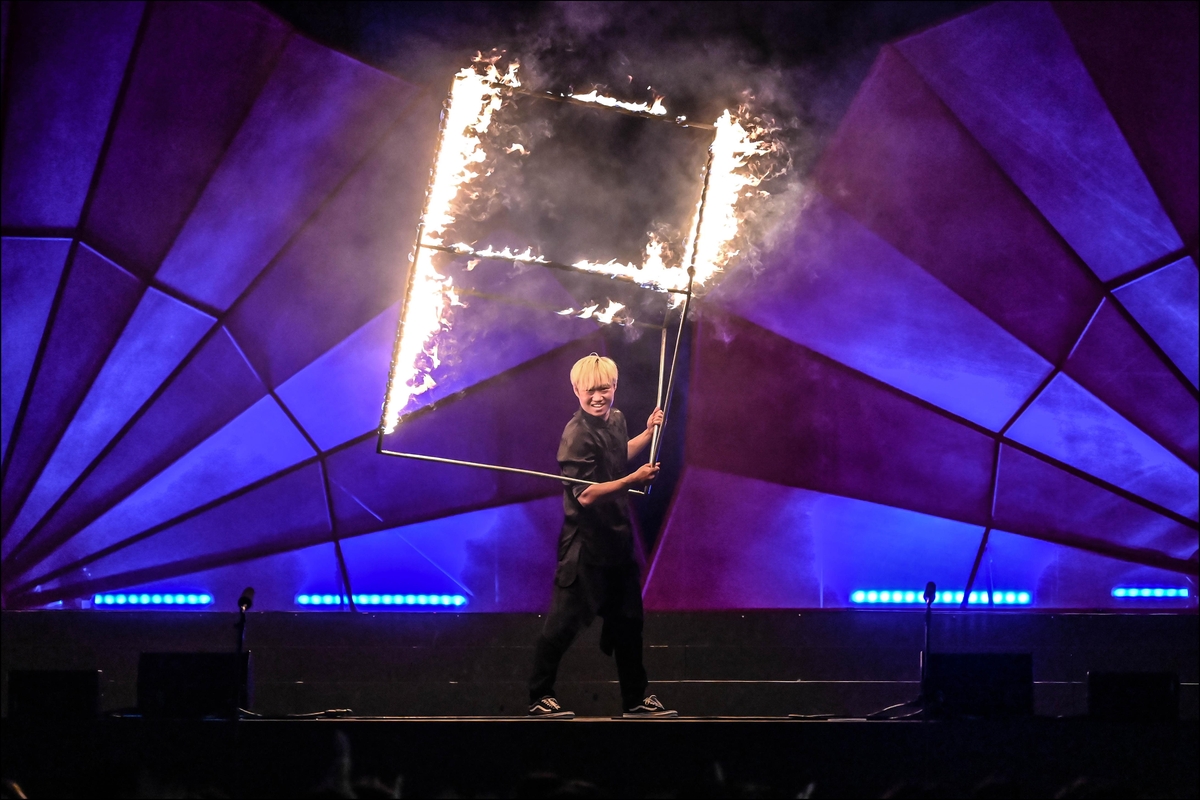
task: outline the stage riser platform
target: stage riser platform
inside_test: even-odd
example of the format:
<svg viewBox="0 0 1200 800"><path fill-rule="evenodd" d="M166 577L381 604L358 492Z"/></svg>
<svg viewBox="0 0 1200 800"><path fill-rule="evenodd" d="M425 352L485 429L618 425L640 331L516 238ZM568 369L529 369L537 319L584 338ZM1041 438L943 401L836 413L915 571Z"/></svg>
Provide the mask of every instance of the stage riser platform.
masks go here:
<svg viewBox="0 0 1200 800"><path fill-rule="evenodd" d="M533 645L542 622L538 615L309 613L250 613L245 645L253 652L254 711L274 716L346 707L364 715L509 715L522 710ZM916 696L923 632L922 613L895 611L748 612L653 614L646 619L646 662L654 690L688 715L863 714ZM1034 660L1035 710L1045 716L1085 714L1087 671L1170 670L1181 676L1183 718L1197 718L1198 630L1195 614L1068 614L941 611L934 616L933 649L944 652L1032 652ZM3 612L3 669L103 669L105 709L134 706L138 653L145 651L212 651L233 649L235 614L215 612ZM598 650L599 623L584 633L565 659L560 671L559 698L582 715L607 715L619 707L614 664Z"/></svg>

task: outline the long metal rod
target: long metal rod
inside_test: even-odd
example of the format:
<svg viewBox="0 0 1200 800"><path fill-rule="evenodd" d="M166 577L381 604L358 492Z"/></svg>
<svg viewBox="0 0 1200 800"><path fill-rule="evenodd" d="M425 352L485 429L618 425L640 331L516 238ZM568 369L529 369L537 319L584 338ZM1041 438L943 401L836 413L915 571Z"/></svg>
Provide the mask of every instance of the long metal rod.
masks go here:
<svg viewBox="0 0 1200 800"><path fill-rule="evenodd" d="M411 258L411 265L406 278L405 291L401 305L398 326L394 340L377 439L377 452L382 452L384 434L398 359L405 328L405 318L419 260L425 228L425 218L428 213L436 170L440 157L446 126L449 116L449 108L453 95L453 81L442 106L433 159Z"/></svg>
<svg viewBox="0 0 1200 800"><path fill-rule="evenodd" d="M582 100L573 96L533 90L501 84L493 83L493 85L511 93L599 110L612 111L626 115L644 119L663 121L685 128L693 128L707 130L715 130L716 126L712 124L683 120L665 115L658 115L645 111L632 110L613 105L608 105L592 101Z"/></svg>
<svg viewBox="0 0 1200 800"><path fill-rule="evenodd" d="M682 309L668 377L664 413L663 427L664 431L668 418L673 395L673 386L680 345L683 335L692 296L691 291L691 280L689 280L689 288Z"/></svg>
<svg viewBox="0 0 1200 800"><path fill-rule="evenodd" d="M643 288L671 293L684 294L686 290L674 288L645 286L632 277L624 275L616 275L590 270L576 266L551 261L539 260L533 260L493 254L487 255L474 252L466 252L447 246L424 243L419 243L419 247L466 257L478 258L484 260L498 260L512 263L533 264L555 269L575 272L597 277L626 282Z"/></svg>
<svg viewBox="0 0 1200 800"><path fill-rule="evenodd" d="M679 350L683 335L692 296L695 271L695 264L701 239L703 219L710 182L711 169L713 160L713 151L710 145L708 158L706 162L702 192L698 209L696 227L688 273L689 277L677 335L674 346L667 385L663 424L659 436L660 441L665 432L665 426L668 420L671 401L673 397L673 386Z"/></svg>
<svg viewBox="0 0 1200 800"><path fill-rule="evenodd" d="M660 344L660 354L657 389L655 409L661 408L663 400L663 384L667 338L666 318L661 329ZM658 444L661 431L661 423L655 425L652 434L649 456L649 464L655 464L658 451Z"/></svg>
<svg viewBox="0 0 1200 800"><path fill-rule="evenodd" d="M518 468L425 455L392 451L385 448L380 448L379 453L386 455L445 464L470 467L546 478L558 481L584 485L598 485L599 482L575 478L537 471ZM632 494L644 494L644 492L637 490L627 490Z"/></svg>
<svg viewBox="0 0 1200 800"><path fill-rule="evenodd" d="M573 315L563 315L558 307L539 304L507 296L456 287L456 290L460 297L472 297L490 301L499 302L536 311L553 313L558 316L566 316L570 318L580 318ZM613 324L623 327L634 327L653 330L661 330L663 325L650 322L642 322L638 320L629 320Z"/></svg>

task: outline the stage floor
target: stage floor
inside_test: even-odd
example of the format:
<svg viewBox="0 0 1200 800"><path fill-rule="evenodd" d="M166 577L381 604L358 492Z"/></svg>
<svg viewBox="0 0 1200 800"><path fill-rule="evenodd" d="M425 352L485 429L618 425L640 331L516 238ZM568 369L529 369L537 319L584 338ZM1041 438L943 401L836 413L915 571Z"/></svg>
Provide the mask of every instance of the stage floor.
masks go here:
<svg viewBox="0 0 1200 800"><path fill-rule="evenodd" d="M1035 718L893 722L863 720L863 715L917 695L923 626L920 612L764 611L752 612L655 614L646 619L646 655L652 690L685 716L666 720L623 720L608 715L620 707L613 663L598 650L595 625L572 648L560 669L559 698L582 717L572 720L529 720L523 716L528 672L541 619L537 614L252 614L247 630L255 692L251 709L267 718L228 722L179 722L109 717L83 724L3 721L3 774L22 782L30 796L173 796L213 789L233 798L300 796L325 782L335 764L339 732L350 746L352 775L404 780L405 795L534 796L555 778L530 778L537 772L586 781L616 796L796 796L813 783L816 797L880 796L895 786L933 786L944 796L964 796L989 777L1013 790L992 796L1051 796L1081 775L1143 796L1194 797L1200 792L1197 709L1198 631L1195 614L1147 615L944 612L935 615L934 652L1025 652L1033 655ZM235 615L223 613L101 612L3 612L3 669L101 669L104 712L134 706L139 652L230 650ZM1170 670L1180 675L1182 722L1175 724L1105 724L1085 717L1087 671ZM344 708L356 713L346 718L297 719L288 715ZM788 719L789 712L856 718L823 721Z"/></svg>
<svg viewBox="0 0 1200 800"><path fill-rule="evenodd" d="M538 614L250 613L245 643L252 652L253 710L272 717L344 707L364 716L500 716L524 713L534 645L543 620ZM911 611L803 611L652 613L646 619L646 662L653 692L688 716L786 716L790 713L861 716L917 695L923 637L922 613ZM1172 671L1180 676L1182 718L1197 718L1200 638L1195 614L1082 614L940 611L934 615L933 652L1026 652L1033 656L1035 713L1044 716L1077 716L1087 711L1086 679L1089 671ZM216 612L5 612L3 669L102 669L102 710L134 707L139 652L232 650L236 614ZM580 715L601 717L620 709L614 664L598 650L599 625L594 625L573 644L559 671L558 698Z"/></svg>
<svg viewBox="0 0 1200 800"><path fill-rule="evenodd" d="M339 733L348 745L353 778L376 777L389 784L400 775L406 796L510 796L531 781L582 780L601 788L607 796L714 796L721 787L737 796L796 796L812 784L814 797L879 796L898 785L933 788L939 796L962 796L986 780L1005 783L1025 796L1050 796L1082 775L1097 785L1124 786L1145 797L1195 797L1199 783L1200 725L1193 721L1174 724L1115 724L1083 719L1040 718L934 721L792 720L784 718L572 719L403 717L305 720L173 721L124 718L82 723L3 722L3 770L33 797L91 796L216 791L232 797L294 797L316 788L337 771ZM762 794L746 794L747 786L760 787Z"/></svg>

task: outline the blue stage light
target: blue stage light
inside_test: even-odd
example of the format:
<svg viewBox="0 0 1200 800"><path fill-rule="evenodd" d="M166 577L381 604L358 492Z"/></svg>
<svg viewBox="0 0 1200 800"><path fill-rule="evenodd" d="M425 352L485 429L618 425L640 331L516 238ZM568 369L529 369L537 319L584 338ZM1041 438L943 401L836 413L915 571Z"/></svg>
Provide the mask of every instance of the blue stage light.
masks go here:
<svg viewBox="0 0 1200 800"><path fill-rule="evenodd" d="M851 592L850 601L855 604L924 605L923 592L904 590L859 590ZM966 595L969 604L980 605L988 604L988 591L974 591L967 595L963 592L947 591L938 591L933 604L961 604ZM1006 591L992 593L992 603L998 605L1030 605L1032 600L1030 592Z"/></svg>
<svg viewBox="0 0 1200 800"><path fill-rule="evenodd" d="M467 604L467 597L460 595L445 595L355 594L353 598L356 604L366 606L421 606L425 605L462 606ZM295 598L296 604L301 606L320 605L343 605L349 601L345 596L312 594L298 594Z"/></svg>
<svg viewBox="0 0 1200 800"><path fill-rule="evenodd" d="M1152 587L1118 586L1111 589L1111 597L1123 599L1182 599L1191 596L1188 587Z"/></svg>
<svg viewBox="0 0 1200 800"><path fill-rule="evenodd" d="M214 601L214 597L207 593L190 594L106 593L93 596L93 607L103 606L124 605L130 606L173 605L196 607L211 605Z"/></svg>

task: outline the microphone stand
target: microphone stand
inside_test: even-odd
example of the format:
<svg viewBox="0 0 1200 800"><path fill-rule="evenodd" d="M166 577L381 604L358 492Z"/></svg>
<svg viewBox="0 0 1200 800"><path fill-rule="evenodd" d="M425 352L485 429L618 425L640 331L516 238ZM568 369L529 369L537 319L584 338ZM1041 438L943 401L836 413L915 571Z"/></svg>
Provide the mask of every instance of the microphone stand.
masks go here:
<svg viewBox="0 0 1200 800"><path fill-rule="evenodd" d="M244 646L244 636L247 618L246 614L249 604L242 605L239 601L239 618L235 626L237 632L236 651L239 655L243 652Z"/></svg>
<svg viewBox="0 0 1200 800"><path fill-rule="evenodd" d="M866 716L867 720L904 720L918 717L924 721L929 721L935 703L930 691L929 678L929 661L931 650L932 604L937 595L935 582L929 581L922 596L925 602L924 627L924 645L921 655L920 689L917 698L912 700L890 706ZM905 709L914 709L905 713L893 716L893 712Z"/></svg>
<svg viewBox="0 0 1200 800"><path fill-rule="evenodd" d="M250 713L246 710L249 704L249 675L248 656L241 658L244 651L244 637L247 619L247 612L252 605L255 593L253 587L247 587L238 599L239 618L235 626L237 635L236 646L236 652L239 657L238 661L241 672L239 683L238 717Z"/></svg>

